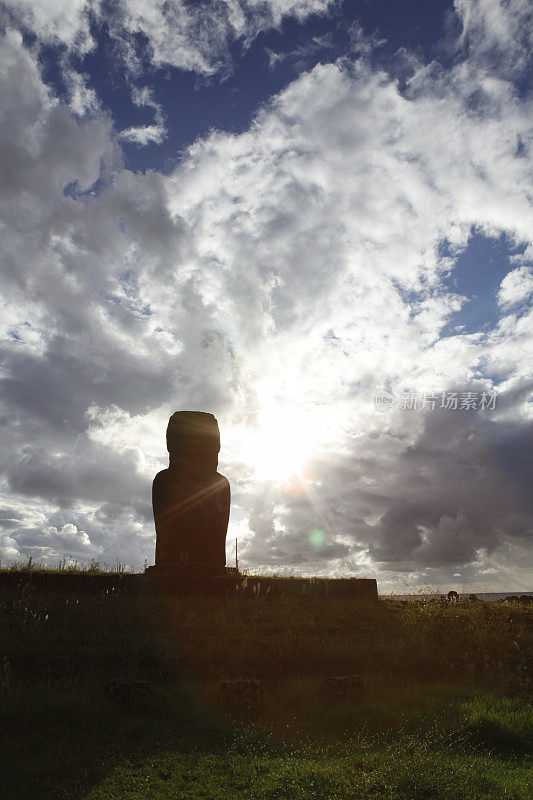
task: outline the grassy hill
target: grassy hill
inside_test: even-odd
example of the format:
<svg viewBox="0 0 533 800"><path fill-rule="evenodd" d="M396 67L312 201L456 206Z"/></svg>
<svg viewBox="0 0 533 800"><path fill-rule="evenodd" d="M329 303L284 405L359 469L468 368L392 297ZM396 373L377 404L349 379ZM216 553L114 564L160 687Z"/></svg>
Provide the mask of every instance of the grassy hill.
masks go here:
<svg viewBox="0 0 533 800"><path fill-rule="evenodd" d="M102 594L83 596L71 591L38 592L24 581L16 588L0 588L0 724L1 736L0 795L7 800L166 798L174 800L209 798L366 798L460 800L515 798L529 800L533 738L530 700L533 606L519 603L381 601L367 604L319 597L283 598L257 594L226 599L203 597L165 599ZM222 706L218 693L219 681L244 677L262 680L265 695L259 708L239 710ZM320 691L325 676L360 673L365 689L363 698L330 698ZM120 699L106 696L107 682L149 681L149 692Z"/></svg>

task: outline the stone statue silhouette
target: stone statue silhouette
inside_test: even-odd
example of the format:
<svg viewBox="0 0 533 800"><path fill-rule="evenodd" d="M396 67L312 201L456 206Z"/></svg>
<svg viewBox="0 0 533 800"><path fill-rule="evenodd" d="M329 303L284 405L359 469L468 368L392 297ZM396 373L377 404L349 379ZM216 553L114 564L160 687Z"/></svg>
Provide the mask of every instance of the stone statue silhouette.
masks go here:
<svg viewBox="0 0 533 800"><path fill-rule="evenodd" d="M224 567L226 562L225 545L230 505L230 488L228 480L217 472L220 437L217 420L212 414L192 411L181 411L173 414L169 420L166 436L170 459L169 468L158 473L153 482L152 499L156 533L156 568L174 565L204 565Z"/></svg>

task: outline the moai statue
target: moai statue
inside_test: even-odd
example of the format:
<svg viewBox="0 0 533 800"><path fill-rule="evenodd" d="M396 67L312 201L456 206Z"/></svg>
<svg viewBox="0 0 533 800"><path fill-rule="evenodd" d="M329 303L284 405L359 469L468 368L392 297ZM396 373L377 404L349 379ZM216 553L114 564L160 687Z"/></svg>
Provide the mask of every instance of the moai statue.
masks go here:
<svg viewBox="0 0 533 800"><path fill-rule="evenodd" d="M217 472L220 437L217 420L211 413L181 411L173 414L168 423L166 438L170 459L169 468L158 473L153 482L152 498L156 532L156 567L193 565L226 566L225 544L230 508L230 488L228 480Z"/></svg>

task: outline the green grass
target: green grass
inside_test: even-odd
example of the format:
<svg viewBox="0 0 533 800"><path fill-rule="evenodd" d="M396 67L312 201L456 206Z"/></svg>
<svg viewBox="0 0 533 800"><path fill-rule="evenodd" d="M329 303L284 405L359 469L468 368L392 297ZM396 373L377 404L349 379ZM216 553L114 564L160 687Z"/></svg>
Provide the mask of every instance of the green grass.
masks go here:
<svg viewBox="0 0 533 800"><path fill-rule="evenodd" d="M392 601L356 605L345 600L289 599L255 596L225 600L203 597L168 600L102 594L79 596L59 591L39 593L24 583L16 589L0 588L0 796L6 800L145 799L296 798L380 798L414 800L530 800L532 717L528 696L533 630L533 607L517 603L403 603ZM264 701L259 709L231 714L217 701L220 679L259 677L264 683ZM320 693L320 683L326 675L356 673L363 675L366 694L361 702L330 700ZM109 700L103 689L109 680L149 680L150 694L122 702Z"/></svg>
<svg viewBox="0 0 533 800"><path fill-rule="evenodd" d="M360 798L407 800L484 798L494 800L504 797L526 800L530 797L528 780L531 776L523 765L503 763L496 757L434 752L420 747L408 754L400 747L365 752L351 751L341 756L324 752L294 752L281 756L275 754L239 752L239 747L232 746L227 753L198 753L177 757L173 755L155 759L139 768L132 765L123 765L115 770L103 785L96 788L88 795L88 800L110 800L118 797L138 799L149 797L158 800L170 798L210 798L216 800L234 797L265 800L280 798L308 800L314 797L318 800Z"/></svg>

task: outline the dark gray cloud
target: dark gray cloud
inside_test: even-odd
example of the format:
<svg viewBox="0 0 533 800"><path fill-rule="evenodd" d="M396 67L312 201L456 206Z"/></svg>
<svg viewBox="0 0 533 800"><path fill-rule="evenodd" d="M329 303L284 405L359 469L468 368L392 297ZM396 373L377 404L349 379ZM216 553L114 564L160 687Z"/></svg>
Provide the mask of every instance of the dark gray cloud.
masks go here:
<svg viewBox="0 0 533 800"><path fill-rule="evenodd" d="M87 413L88 403L104 407L114 404L134 415L144 413L168 400L173 395L172 376L165 374L165 365L162 359L148 360L137 353L126 350L110 336L103 336L96 331L90 342L84 342L75 337L56 336L48 344L44 353L38 357L13 348L4 357L4 366L10 376L1 381L2 394L9 408L16 408L21 424L39 419L59 432L64 428L81 433L88 425Z"/></svg>
<svg viewBox="0 0 533 800"><path fill-rule="evenodd" d="M399 454L391 441L390 456L386 458L386 448L372 460L358 457L359 446L345 462L350 468L324 469L317 474L321 480L320 499L306 530L321 523L317 508L328 508L332 528L350 536L354 544L365 543L370 561L379 568L402 572L427 569L462 568L476 561L482 551L489 555L512 544L530 546L533 529L533 460L533 422L517 413L523 399L531 396L532 383L525 380L519 388L498 395L499 413L436 410L423 412L403 411L403 415L418 414L421 418L421 430ZM290 530L299 526L299 511L288 496L284 502L290 507L283 520ZM265 541L265 532L258 527L258 536Z"/></svg>
<svg viewBox="0 0 533 800"><path fill-rule="evenodd" d="M18 462L13 463L7 471L7 478L11 489L19 494L51 500L61 506L70 505L74 502L115 502L127 506L149 497L151 486L148 476L141 474L138 469L137 452L131 451L119 454L109 448L93 442L79 435L75 452L60 454L50 453L41 447L33 449L27 448Z"/></svg>

